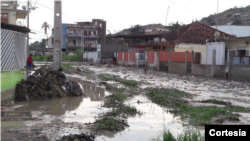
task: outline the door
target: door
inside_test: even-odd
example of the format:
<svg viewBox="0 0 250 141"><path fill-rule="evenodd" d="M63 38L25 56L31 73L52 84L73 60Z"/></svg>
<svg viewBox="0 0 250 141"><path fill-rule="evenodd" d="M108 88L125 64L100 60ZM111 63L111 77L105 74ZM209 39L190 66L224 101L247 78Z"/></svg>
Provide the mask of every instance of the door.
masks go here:
<svg viewBox="0 0 250 141"><path fill-rule="evenodd" d="M76 40L73 40L73 45L76 45Z"/></svg>

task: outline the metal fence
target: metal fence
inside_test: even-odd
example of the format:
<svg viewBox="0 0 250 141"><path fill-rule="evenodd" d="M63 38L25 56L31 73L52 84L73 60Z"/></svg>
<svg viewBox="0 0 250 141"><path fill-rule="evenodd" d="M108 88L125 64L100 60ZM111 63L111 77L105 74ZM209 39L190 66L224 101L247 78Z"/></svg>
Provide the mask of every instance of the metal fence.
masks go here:
<svg viewBox="0 0 250 141"><path fill-rule="evenodd" d="M6 71L19 70L24 68L25 65L26 67L27 50L26 43L25 34L9 30L1 29L1 71Z"/></svg>

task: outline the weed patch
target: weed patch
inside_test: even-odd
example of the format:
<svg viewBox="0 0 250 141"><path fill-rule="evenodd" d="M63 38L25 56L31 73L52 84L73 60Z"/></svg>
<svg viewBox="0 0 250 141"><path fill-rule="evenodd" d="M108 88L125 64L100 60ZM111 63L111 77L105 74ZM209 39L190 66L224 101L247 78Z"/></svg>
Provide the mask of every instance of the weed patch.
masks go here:
<svg viewBox="0 0 250 141"><path fill-rule="evenodd" d="M182 98L184 97L188 97L189 95L189 94L183 91L182 91L175 89L162 89L152 88L148 88L147 91L146 95L154 102L160 105L164 106L168 106L173 107L181 105L179 104L187 103L187 101Z"/></svg>
<svg viewBox="0 0 250 141"><path fill-rule="evenodd" d="M111 91L117 93L121 93L125 91L125 88L120 88L114 87L108 84L106 84L106 90Z"/></svg>
<svg viewBox="0 0 250 141"><path fill-rule="evenodd" d="M209 99L207 100L203 100L199 102L204 103L210 103L222 105L228 106L233 104L231 102L227 102L220 100L213 99Z"/></svg>
<svg viewBox="0 0 250 141"><path fill-rule="evenodd" d="M106 74L100 74L98 77L103 80L108 81L112 80L118 82L119 82L127 86L135 87L138 86L139 83L137 81L133 80L129 80L118 78L113 77L112 75Z"/></svg>
<svg viewBox="0 0 250 141"><path fill-rule="evenodd" d="M193 125L198 125L211 124L212 120L215 119L219 122L223 122L225 120L237 121L239 115L233 114L233 112L249 112L250 110L247 108L242 107L238 106L231 106L229 103L229 107L205 106L200 106L196 107L189 105L188 100L187 102L184 98L190 97L190 94L184 92L179 90L173 89L166 89L148 88L146 94L150 100L151 99L154 102L162 106L166 107L171 108L170 112L174 114L176 116L180 116L182 120L187 119L188 119L189 123ZM224 102L216 100L210 100L205 102L210 102L224 104L228 104Z"/></svg>
<svg viewBox="0 0 250 141"><path fill-rule="evenodd" d="M62 63L62 68L66 70L75 70L72 66L72 64L68 63Z"/></svg>
<svg viewBox="0 0 250 141"><path fill-rule="evenodd" d="M110 118L102 118L104 119L100 119L95 121L96 129L99 130L115 130L117 131L122 130L124 129L123 125L120 124L122 123L114 119Z"/></svg>
<svg viewBox="0 0 250 141"><path fill-rule="evenodd" d="M174 137L170 130L166 130L166 128L161 135L159 137L151 139L154 141L205 141L205 136L203 135L202 134L199 130L195 130L190 128L185 128L182 133L177 136L177 138Z"/></svg>
<svg viewBox="0 0 250 141"><path fill-rule="evenodd" d="M118 109L113 109L113 110L107 113L107 115L112 116L117 116L121 114L125 114L131 116L135 116L137 114L141 115L142 113L139 111L134 107L132 107L123 105L117 108Z"/></svg>
<svg viewBox="0 0 250 141"><path fill-rule="evenodd" d="M128 95L120 93L118 93L105 97L104 103L104 107L116 107L122 105L123 102L129 97L131 97L131 95Z"/></svg>

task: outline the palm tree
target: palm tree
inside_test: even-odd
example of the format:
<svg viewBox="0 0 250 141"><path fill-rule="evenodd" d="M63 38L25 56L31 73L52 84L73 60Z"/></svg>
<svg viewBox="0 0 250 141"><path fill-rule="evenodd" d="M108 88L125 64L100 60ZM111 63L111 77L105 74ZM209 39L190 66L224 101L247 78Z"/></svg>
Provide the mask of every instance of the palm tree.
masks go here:
<svg viewBox="0 0 250 141"><path fill-rule="evenodd" d="M50 25L46 22L45 21L42 25L41 29L45 28L44 29L44 31L47 36L47 44L48 42L48 38L47 29L50 29ZM46 45L45 44L45 46L46 46Z"/></svg>
<svg viewBox="0 0 250 141"><path fill-rule="evenodd" d="M43 29L44 27L44 31L46 35L47 33L47 29L50 29L50 25L46 22L43 23L41 28Z"/></svg>

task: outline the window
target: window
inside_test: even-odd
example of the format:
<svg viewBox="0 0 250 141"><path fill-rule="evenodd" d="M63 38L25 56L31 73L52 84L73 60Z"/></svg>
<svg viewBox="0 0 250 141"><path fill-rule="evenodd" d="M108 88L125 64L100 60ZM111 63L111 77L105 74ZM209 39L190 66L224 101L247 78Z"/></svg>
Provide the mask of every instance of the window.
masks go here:
<svg viewBox="0 0 250 141"><path fill-rule="evenodd" d="M96 27L97 26L97 22L95 22Z"/></svg>
<svg viewBox="0 0 250 141"><path fill-rule="evenodd" d="M4 2L3 3L2 1L1 6L5 6L5 7L9 6L9 4Z"/></svg>
<svg viewBox="0 0 250 141"><path fill-rule="evenodd" d="M102 23L100 23L100 27L102 27Z"/></svg>

